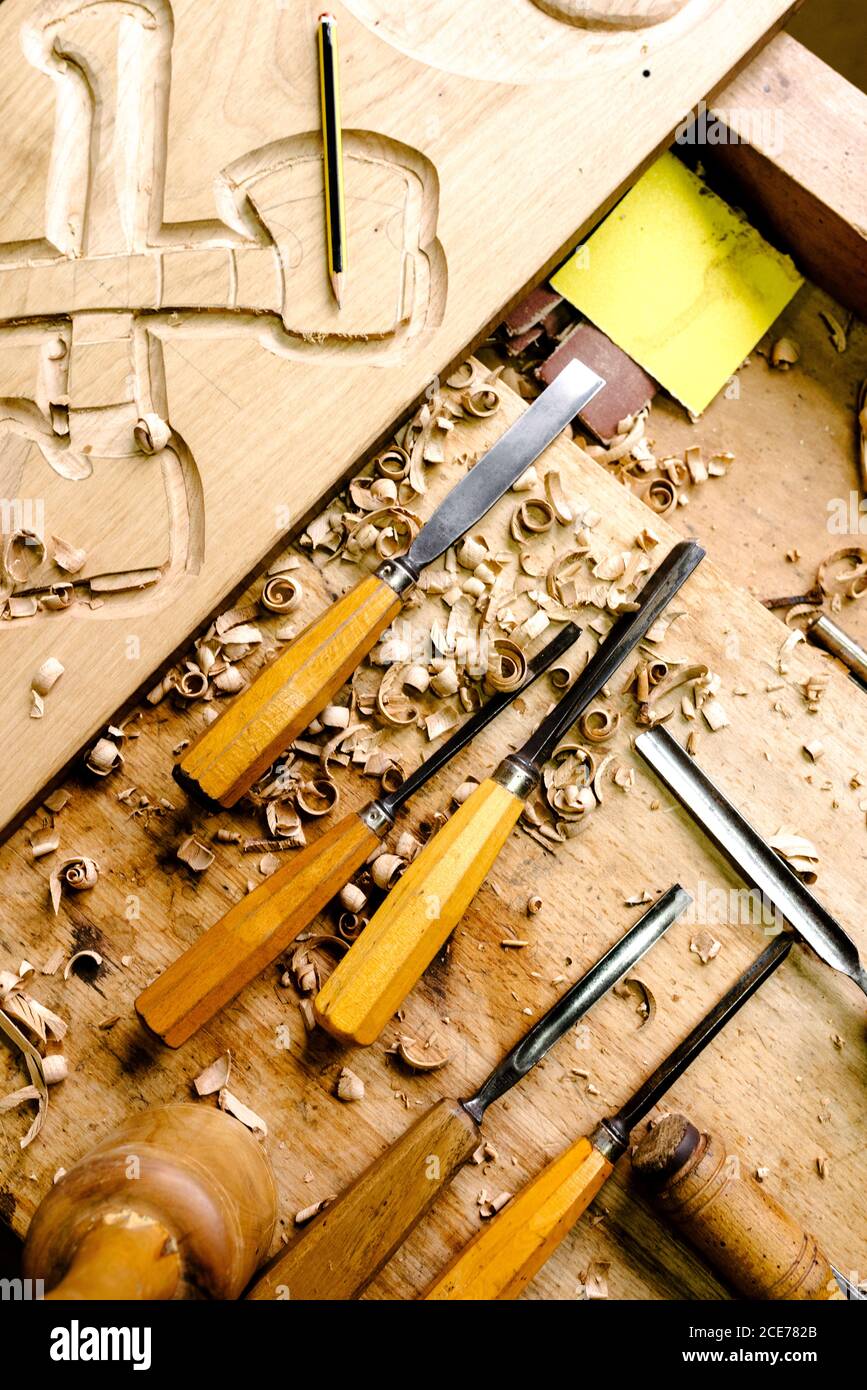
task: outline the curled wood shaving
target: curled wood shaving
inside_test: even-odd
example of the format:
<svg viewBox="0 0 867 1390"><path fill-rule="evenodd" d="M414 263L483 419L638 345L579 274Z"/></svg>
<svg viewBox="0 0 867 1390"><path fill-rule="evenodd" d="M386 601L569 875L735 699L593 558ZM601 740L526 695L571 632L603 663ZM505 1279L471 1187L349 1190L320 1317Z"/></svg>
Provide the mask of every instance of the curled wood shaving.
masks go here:
<svg viewBox="0 0 867 1390"><path fill-rule="evenodd" d="M439 1069L446 1065L450 1059L447 1053L438 1053L432 1046L432 1038L421 1044L414 1038L407 1036L401 1036L395 1045L389 1051L398 1055L405 1064L413 1070L420 1072L431 1072Z"/></svg>
<svg viewBox="0 0 867 1390"><path fill-rule="evenodd" d="M820 309L819 314L828 331L831 342L836 352L842 354L846 352L848 343L846 330L833 313Z"/></svg>
<svg viewBox="0 0 867 1390"><path fill-rule="evenodd" d="M133 431L134 438L141 452L147 455L153 455L167 447L171 438L171 428L163 418L154 412L146 412L138 421Z"/></svg>
<svg viewBox="0 0 867 1390"><path fill-rule="evenodd" d="M219 1108L231 1114L255 1134L267 1137L268 1129L264 1120L225 1087L219 1091L218 1100Z"/></svg>
<svg viewBox="0 0 867 1390"><path fill-rule="evenodd" d="M306 838L298 813L293 807L281 802L270 802L266 808L266 818L269 831L272 837L286 839L293 848L302 848L306 843Z"/></svg>
<svg viewBox="0 0 867 1390"><path fill-rule="evenodd" d="M529 536L543 534L554 525L555 515L553 507L547 500L539 498L530 498L520 502L514 509L510 525L510 531L513 538L518 544L525 544Z"/></svg>
<svg viewBox="0 0 867 1390"><path fill-rule="evenodd" d="M538 895L531 895L528 899L526 905L526 912L528 916L535 916L541 911L543 904L542 898Z"/></svg>
<svg viewBox="0 0 867 1390"><path fill-rule="evenodd" d="M370 870L373 881L378 888L383 891L390 891L405 868L405 861L397 855L383 852L374 859Z"/></svg>
<svg viewBox="0 0 867 1390"><path fill-rule="evenodd" d="M336 1090L337 1098L346 1103L361 1101L365 1095L365 1085L361 1078L348 1067L343 1067L338 1077Z"/></svg>
<svg viewBox="0 0 867 1390"><path fill-rule="evenodd" d="M321 973L316 955L317 951L329 951L339 959L349 948L347 942L339 937L325 933L308 937L293 953L289 969L299 992L303 994L318 992L322 982Z"/></svg>
<svg viewBox="0 0 867 1390"><path fill-rule="evenodd" d="M574 512L564 495L562 482L559 470L555 469L549 469L544 478L545 495L557 521L563 525L570 524L574 519Z"/></svg>
<svg viewBox="0 0 867 1390"><path fill-rule="evenodd" d="M89 960L97 969L103 962L103 956L98 952L91 949L82 949L71 956L64 969L63 977L66 981L75 970L75 966L82 960Z"/></svg>
<svg viewBox="0 0 867 1390"><path fill-rule="evenodd" d="M297 1227L301 1227L307 1224L312 1220L334 1200L334 1196L330 1196L321 1199L296 1212L294 1219L294 1223Z"/></svg>
<svg viewBox="0 0 867 1390"><path fill-rule="evenodd" d="M61 863L52 871L49 882L49 892L54 914L58 913L62 894L65 890L77 892L92 889L98 880L99 870L97 863L91 858L86 856L72 856Z"/></svg>
<svg viewBox="0 0 867 1390"><path fill-rule="evenodd" d="M121 750L115 742L109 738L101 737L89 751L85 760L85 767L94 775L100 777L106 777L113 771L123 765L124 759Z"/></svg>
<svg viewBox="0 0 867 1390"><path fill-rule="evenodd" d="M59 848L60 838L57 832L51 827L45 827L31 836L31 850L34 861L54 852Z"/></svg>
<svg viewBox="0 0 867 1390"><path fill-rule="evenodd" d="M40 697L46 696L62 675L65 669L60 661L53 657L48 657L40 666L34 674L31 680L31 690Z"/></svg>
<svg viewBox="0 0 867 1390"><path fill-rule="evenodd" d="M486 1220L490 1219L496 1215L511 1199L513 1194L507 1191L502 1191L494 1199L489 1199L483 1196L483 1199L479 1201L479 1214L481 1219Z"/></svg>
<svg viewBox="0 0 867 1390"><path fill-rule="evenodd" d="M190 868L194 873L203 873L214 863L215 855L211 849L193 836L187 836L176 849L176 857Z"/></svg>
<svg viewBox="0 0 867 1390"><path fill-rule="evenodd" d="M816 883L819 860L819 852L809 839L781 827L768 841L771 848L808 884Z"/></svg>
<svg viewBox="0 0 867 1390"><path fill-rule="evenodd" d="M773 367L782 370L788 370L800 360L800 347L793 339L782 337L774 342L771 349L770 362Z"/></svg>
<svg viewBox="0 0 867 1390"><path fill-rule="evenodd" d="M340 892L339 897L340 902L347 912L357 914L362 912L367 902L367 895L363 890L353 883L347 883Z"/></svg>
<svg viewBox="0 0 867 1390"><path fill-rule="evenodd" d="M27 529L20 529L11 532L3 539L2 552L0 552L0 564L3 574L15 584L26 584L43 562L45 555L44 543L35 532Z"/></svg>
<svg viewBox="0 0 867 1390"><path fill-rule="evenodd" d="M656 1002L653 994L648 985L638 977L630 976L618 983L614 988L613 993L620 998L627 999L631 998L635 1000L636 1010L642 1018L639 1027L643 1027L652 1021L656 1013Z"/></svg>
<svg viewBox="0 0 867 1390"><path fill-rule="evenodd" d="M52 548L52 560L55 566L70 574L77 574L83 567L86 561L87 553L83 548L77 547L57 537L52 536L51 540Z"/></svg>
<svg viewBox="0 0 867 1390"><path fill-rule="evenodd" d="M340 794L336 784L330 777L320 776L300 785L296 793L296 804L301 812L311 818L318 818L329 814L339 802Z"/></svg>
<svg viewBox="0 0 867 1390"><path fill-rule="evenodd" d="M583 736L589 741L594 743L606 741L615 734L620 724L621 718L620 712L603 705L598 705L584 712L579 721L579 727Z"/></svg>
<svg viewBox="0 0 867 1390"><path fill-rule="evenodd" d="M288 613L298 606L303 596L303 587L300 580L287 573L277 573L267 579L262 591L260 599L262 606L271 612L279 614Z"/></svg>
<svg viewBox="0 0 867 1390"><path fill-rule="evenodd" d="M203 1097L213 1094L226 1088L229 1082L231 1073L231 1053L227 1051L206 1067L193 1081L193 1085L198 1096Z"/></svg>
<svg viewBox="0 0 867 1390"><path fill-rule="evenodd" d="M594 1261L589 1266L583 1277L583 1295L586 1300L607 1299L609 1296L608 1277L611 1263Z"/></svg>
<svg viewBox="0 0 867 1390"><path fill-rule="evenodd" d="M489 658L484 680L485 685L490 693L515 690L525 682L527 670L527 661L523 650L515 643L509 639L496 639L489 650Z"/></svg>
<svg viewBox="0 0 867 1390"><path fill-rule="evenodd" d="M817 584L828 597L845 596L852 598L860 597L867 584L867 548L859 545L844 547L827 556L818 566L817 575Z"/></svg>
<svg viewBox="0 0 867 1390"><path fill-rule="evenodd" d="M20 1148L24 1149L35 1139L44 1124L48 1109L48 1086L44 1071L44 1060L38 1050L6 1012L4 1008L0 1008L0 1030L12 1044L22 1055L35 1096L28 1095L27 1099L36 1099L39 1107L27 1132L19 1141Z"/></svg>

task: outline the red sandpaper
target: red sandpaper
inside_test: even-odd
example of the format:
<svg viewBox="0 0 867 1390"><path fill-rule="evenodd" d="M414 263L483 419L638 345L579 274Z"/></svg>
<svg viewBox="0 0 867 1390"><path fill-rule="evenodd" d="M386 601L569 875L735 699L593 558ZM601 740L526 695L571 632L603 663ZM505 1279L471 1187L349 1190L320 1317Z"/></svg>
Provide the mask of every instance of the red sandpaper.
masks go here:
<svg viewBox="0 0 867 1390"><path fill-rule="evenodd" d="M537 370L538 378L548 386L571 360L578 358L605 379L606 385L577 417L601 441L607 444L616 433L618 424L627 417L635 414L646 406L656 393L657 385L648 374L602 332L590 323L583 323L576 328Z"/></svg>

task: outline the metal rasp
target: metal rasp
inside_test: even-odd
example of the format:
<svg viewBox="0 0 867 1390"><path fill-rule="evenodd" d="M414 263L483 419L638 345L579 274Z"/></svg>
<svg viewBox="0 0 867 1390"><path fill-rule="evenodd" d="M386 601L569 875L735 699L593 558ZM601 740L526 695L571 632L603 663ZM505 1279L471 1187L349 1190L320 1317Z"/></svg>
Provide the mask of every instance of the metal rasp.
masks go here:
<svg viewBox="0 0 867 1390"><path fill-rule="evenodd" d="M759 890L822 960L849 977L867 994L867 975L853 940L827 909L818 902L794 871L780 858L663 726L659 725L637 737L635 745L642 757L748 884Z"/></svg>
<svg viewBox="0 0 867 1390"><path fill-rule="evenodd" d="M418 582L422 569L440 556L485 514L607 383L579 360L574 360L505 432L443 500L419 532L406 554L388 559L332 604L236 697L222 715L202 732L176 765L173 774L181 786L206 804L231 808L291 742L314 719L398 615L408 591Z"/></svg>

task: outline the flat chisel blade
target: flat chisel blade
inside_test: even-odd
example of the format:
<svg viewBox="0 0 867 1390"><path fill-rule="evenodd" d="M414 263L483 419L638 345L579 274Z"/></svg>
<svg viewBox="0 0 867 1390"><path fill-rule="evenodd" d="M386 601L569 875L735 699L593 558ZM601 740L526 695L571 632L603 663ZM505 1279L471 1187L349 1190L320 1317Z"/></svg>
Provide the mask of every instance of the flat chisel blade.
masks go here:
<svg viewBox="0 0 867 1390"><path fill-rule="evenodd" d="M757 889L823 960L852 979L867 995L867 972L861 962L854 942L831 914L814 897L796 874L772 849L664 727L657 726L636 738L635 747L653 770L748 884Z"/></svg>
<svg viewBox="0 0 867 1390"><path fill-rule="evenodd" d="M441 555L480 519L605 385L605 381L580 361L576 360L566 366L556 379L511 426L451 491L422 528L404 559L409 568L417 573Z"/></svg>

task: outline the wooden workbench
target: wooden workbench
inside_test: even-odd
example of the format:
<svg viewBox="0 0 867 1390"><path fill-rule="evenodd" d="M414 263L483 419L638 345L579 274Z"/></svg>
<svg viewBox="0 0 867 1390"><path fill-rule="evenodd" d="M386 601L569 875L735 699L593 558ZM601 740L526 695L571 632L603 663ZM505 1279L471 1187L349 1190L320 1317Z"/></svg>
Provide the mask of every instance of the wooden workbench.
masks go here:
<svg viewBox="0 0 867 1390"><path fill-rule="evenodd" d="M189 806L171 779L172 748L201 728L202 708L180 711L167 702L143 710L122 771L100 782L71 779L72 803L58 816L62 854L90 853L102 866L95 890L64 898L56 919L48 906L49 860L33 865L28 839L43 818L36 814L1 850L0 967L44 961L53 947L98 949L104 962L95 978L37 978L33 992L69 1020L69 1079L53 1090L46 1126L30 1148L17 1150L30 1119L23 1110L0 1117L0 1214L21 1235L53 1177L134 1108L191 1097L191 1078L226 1048L234 1055L233 1090L267 1120L285 1231L297 1210L338 1191L440 1094L464 1095L565 986L551 981L577 978L640 914L626 899L679 881L694 894L738 882L632 753L633 721L625 716L614 747L637 772L632 792L611 788L578 837L552 854L516 831L450 945L406 1003L405 1018L369 1049L348 1054L327 1036L306 1036L293 988L281 988L276 966L179 1053L166 1050L141 1030L131 1006L143 986L244 892L259 857L219 843L215 865L197 879L175 859L175 848L190 830L208 842L220 824L263 834L254 813L210 817ZM867 700L814 648L796 650L786 677L776 667L786 628L743 591L790 593L812 586L816 561L843 542L824 531L825 501L855 486L851 394L867 370L867 333L854 324L843 356L834 353L816 311L827 301L808 285L787 314L787 329L803 346L802 364L789 375L772 372L759 356L742 372L740 400L720 399L697 426L666 402L655 405L648 429L662 455L696 442L737 455L730 475L699 486L673 520L706 543L711 558L691 581L666 647L721 673L729 729L699 732L697 758L768 835L784 825L811 837L821 854L817 893L867 952L862 906L865 848L864 792L849 787L867 746ZM733 1140L750 1166L770 1169L766 1183L817 1236L840 1270L865 1272L865 1002L850 984L800 947L672 1093L670 1102ZM643 1026L631 1001L609 996L490 1117L488 1136L499 1157L489 1168L468 1167L372 1287L369 1297L412 1297L478 1225L478 1193L514 1191L549 1158L619 1104L765 944L757 927L732 924L716 928L723 950L706 966L688 949L697 927L680 922L638 968L657 1000L656 1018ZM529 1290L528 1297L572 1298L590 1261L608 1262L611 1298L717 1298L727 1294L708 1268L650 1214L623 1165ZM569 494L586 498L602 515L596 533L625 548L651 519L644 506L565 439L544 456L559 468ZM413 804L402 824L413 827L425 812L443 809L465 774L489 771L551 697L540 688L496 723ZM436 1074L413 1075L386 1052L398 1032L424 1038L433 1032L452 1060ZM459 424L450 443L449 458L478 453L521 407L508 392L494 421ZM337 565L320 572L304 557L305 615L315 613L350 575ZM133 784L155 805L166 796L176 809L161 816L133 817L116 793ZM347 1062L366 1082L365 1100L348 1106L335 1099L336 1074ZM831 671L820 713L809 714L798 682L814 670ZM341 812L374 794L370 784L346 774ZM813 769L801 745L821 735L827 753ZM852 604L838 620L864 637L864 617ZM505 499L484 528L494 535L515 501ZM530 890L544 900L538 916L525 915ZM522 951L500 948L509 934L530 940ZM14 1073L3 1055L0 1081L10 1090ZM683 739L687 726L678 714L669 726ZM666 544L675 532L653 519Z"/></svg>

